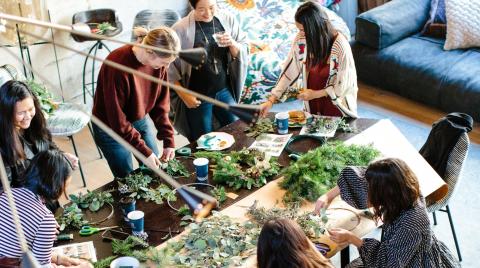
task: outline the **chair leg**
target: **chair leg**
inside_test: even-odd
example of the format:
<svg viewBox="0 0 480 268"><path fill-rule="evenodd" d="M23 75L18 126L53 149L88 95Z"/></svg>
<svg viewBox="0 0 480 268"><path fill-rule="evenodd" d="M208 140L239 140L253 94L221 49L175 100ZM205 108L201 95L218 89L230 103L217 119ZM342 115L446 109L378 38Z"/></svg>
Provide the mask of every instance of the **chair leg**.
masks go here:
<svg viewBox="0 0 480 268"><path fill-rule="evenodd" d="M452 232L455 244L458 256L460 263L462 260L462 259L458 242L452 218L448 204L446 207L446 211L448 215L449 220Z"/></svg>
<svg viewBox="0 0 480 268"><path fill-rule="evenodd" d="M102 159L103 157L103 156L100 149L96 144L93 131L92 128L91 123L89 123L88 126L89 130L94 141L98 152L99 154L99 158Z"/></svg>
<svg viewBox="0 0 480 268"><path fill-rule="evenodd" d="M432 213L433 217L434 225L437 225L437 220L435 211L433 212Z"/></svg>
<svg viewBox="0 0 480 268"><path fill-rule="evenodd" d="M80 160L78 161L79 169L83 183L83 187L86 187L86 183L83 171ZM73 136L68 136L71 142L76 156L79 157L78 154L77 150Z"/></svg>

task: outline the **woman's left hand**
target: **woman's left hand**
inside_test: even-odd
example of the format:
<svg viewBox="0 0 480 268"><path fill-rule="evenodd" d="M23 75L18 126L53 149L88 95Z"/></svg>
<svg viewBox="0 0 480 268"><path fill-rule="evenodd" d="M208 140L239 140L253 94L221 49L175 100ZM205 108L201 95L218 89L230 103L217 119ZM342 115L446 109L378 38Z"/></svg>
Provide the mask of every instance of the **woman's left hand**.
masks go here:
<svg viewBox="0 0 480 268"><path fill-rule="evenodd" d="M338 244L340 246L345 246L352 243L352 239L351 239L354 234L347 230L339 228L332 228L328 230L328 232L330 235L330 239L334 242Z"/></svg>
<svg viewBox="0 0 480 268"><path fill-rule="evenodd" d="M163 149L163 153L161 159L161 160L165 162L171 160L175 157L175 149L173 148L165 148Z"/></svg>
<svg viewBox="0 0 480 268"><path fill-rule="evenodd" d="M78 157L75 156L75 155L68 153L64 153L65 157L69 160L72 165L73 169L77 169L79 166L79 162Z"/></svg>

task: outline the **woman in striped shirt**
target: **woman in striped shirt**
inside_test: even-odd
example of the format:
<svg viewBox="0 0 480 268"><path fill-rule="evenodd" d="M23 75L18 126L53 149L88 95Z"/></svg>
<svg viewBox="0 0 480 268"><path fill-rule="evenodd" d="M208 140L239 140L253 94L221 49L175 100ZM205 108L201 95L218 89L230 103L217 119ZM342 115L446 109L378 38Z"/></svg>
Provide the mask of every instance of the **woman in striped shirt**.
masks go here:
<svg viewBox="0 0 480 268"><path fill-rule="evenodd" d="M296 37L276 86L272 90L271 95L266 102L262 104L262 116L266 114L287 89L297 83L301 77L303 81L302 89L296 98L304 101L306 110L313 114L331 116L357 117L357 76L353 57L348 40L349 31L344 29L345 23L332 20L317 2L310 1L301 5L296 11L295 20L299 32Z"/></svg>
<svg viewBox="0 0 480 268"><path fill-rule="evenodd" d="M21 188L13 188L12 192L26 240L30 250L39 263L44 267L55 267L56 265L86 267L92 267L89 263L81 262L77 260L63 256L52 255L52 248L56 237L58 225L53 215L44 204L49 201L55 201L63 194L65 194L65 189L71 177L72 167L70 163L66 158L65 154L57 150L48 150L39 153L34 157L26 173L24 186ZM0 194L0 211L4 212L0 220L0 257L15 258L20 258L22 253L19 241L17 237L10 208L6 194L4 192Z"/></svg>

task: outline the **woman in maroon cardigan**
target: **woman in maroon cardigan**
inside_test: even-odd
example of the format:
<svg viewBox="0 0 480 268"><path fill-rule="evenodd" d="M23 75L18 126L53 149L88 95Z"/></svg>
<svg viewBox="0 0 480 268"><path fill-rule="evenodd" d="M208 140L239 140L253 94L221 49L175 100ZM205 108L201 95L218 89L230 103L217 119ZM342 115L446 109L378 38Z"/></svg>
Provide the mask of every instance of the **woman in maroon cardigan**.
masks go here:
<svg viewBox="0 0 480 268"><path fill-rule="evenodd" d="M152 120L157 130L157 138L163 141L163 152L161 156L162 161L174 158L174 149L173 128L168 117L170 102L169 89L151 81L119 70L103 64L98 76L97 88L94 99L93 114L100 119L133 146L147 157L150 164L158 167L160 163L159 154L153 129L147 119L147 113ZM125 45L111 52L107 59L163 80L167 80L167 70L170 63L175 59L174 55L133 46ZM133 169L131 153L94 124L94 133L95 139L105 156L112 172L115 177L126 177ZM161 27L147 32L143 29L137 29L135 32L143 44L163 48L177 52L181 46L177 34L168 27Z"/></svg>

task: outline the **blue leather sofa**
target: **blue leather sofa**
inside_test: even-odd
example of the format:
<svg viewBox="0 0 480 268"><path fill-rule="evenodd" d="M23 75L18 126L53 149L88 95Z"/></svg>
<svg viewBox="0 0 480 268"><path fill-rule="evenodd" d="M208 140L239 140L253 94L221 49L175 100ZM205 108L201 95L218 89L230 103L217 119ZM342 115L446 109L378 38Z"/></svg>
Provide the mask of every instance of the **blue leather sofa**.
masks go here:
<svg viewBox="0 0 480 268"><path fill-rule="evenodd" d="M356 37L352 47L359 79L367 83L419 102L438 108L446 112L462 112L470 114L476 121L480 121L480 48L445 51L443 47L445 40L426 37L419 34L428 18L430 7L430 0L394 0L388 3L361 14L356 19Z"/></svg>

